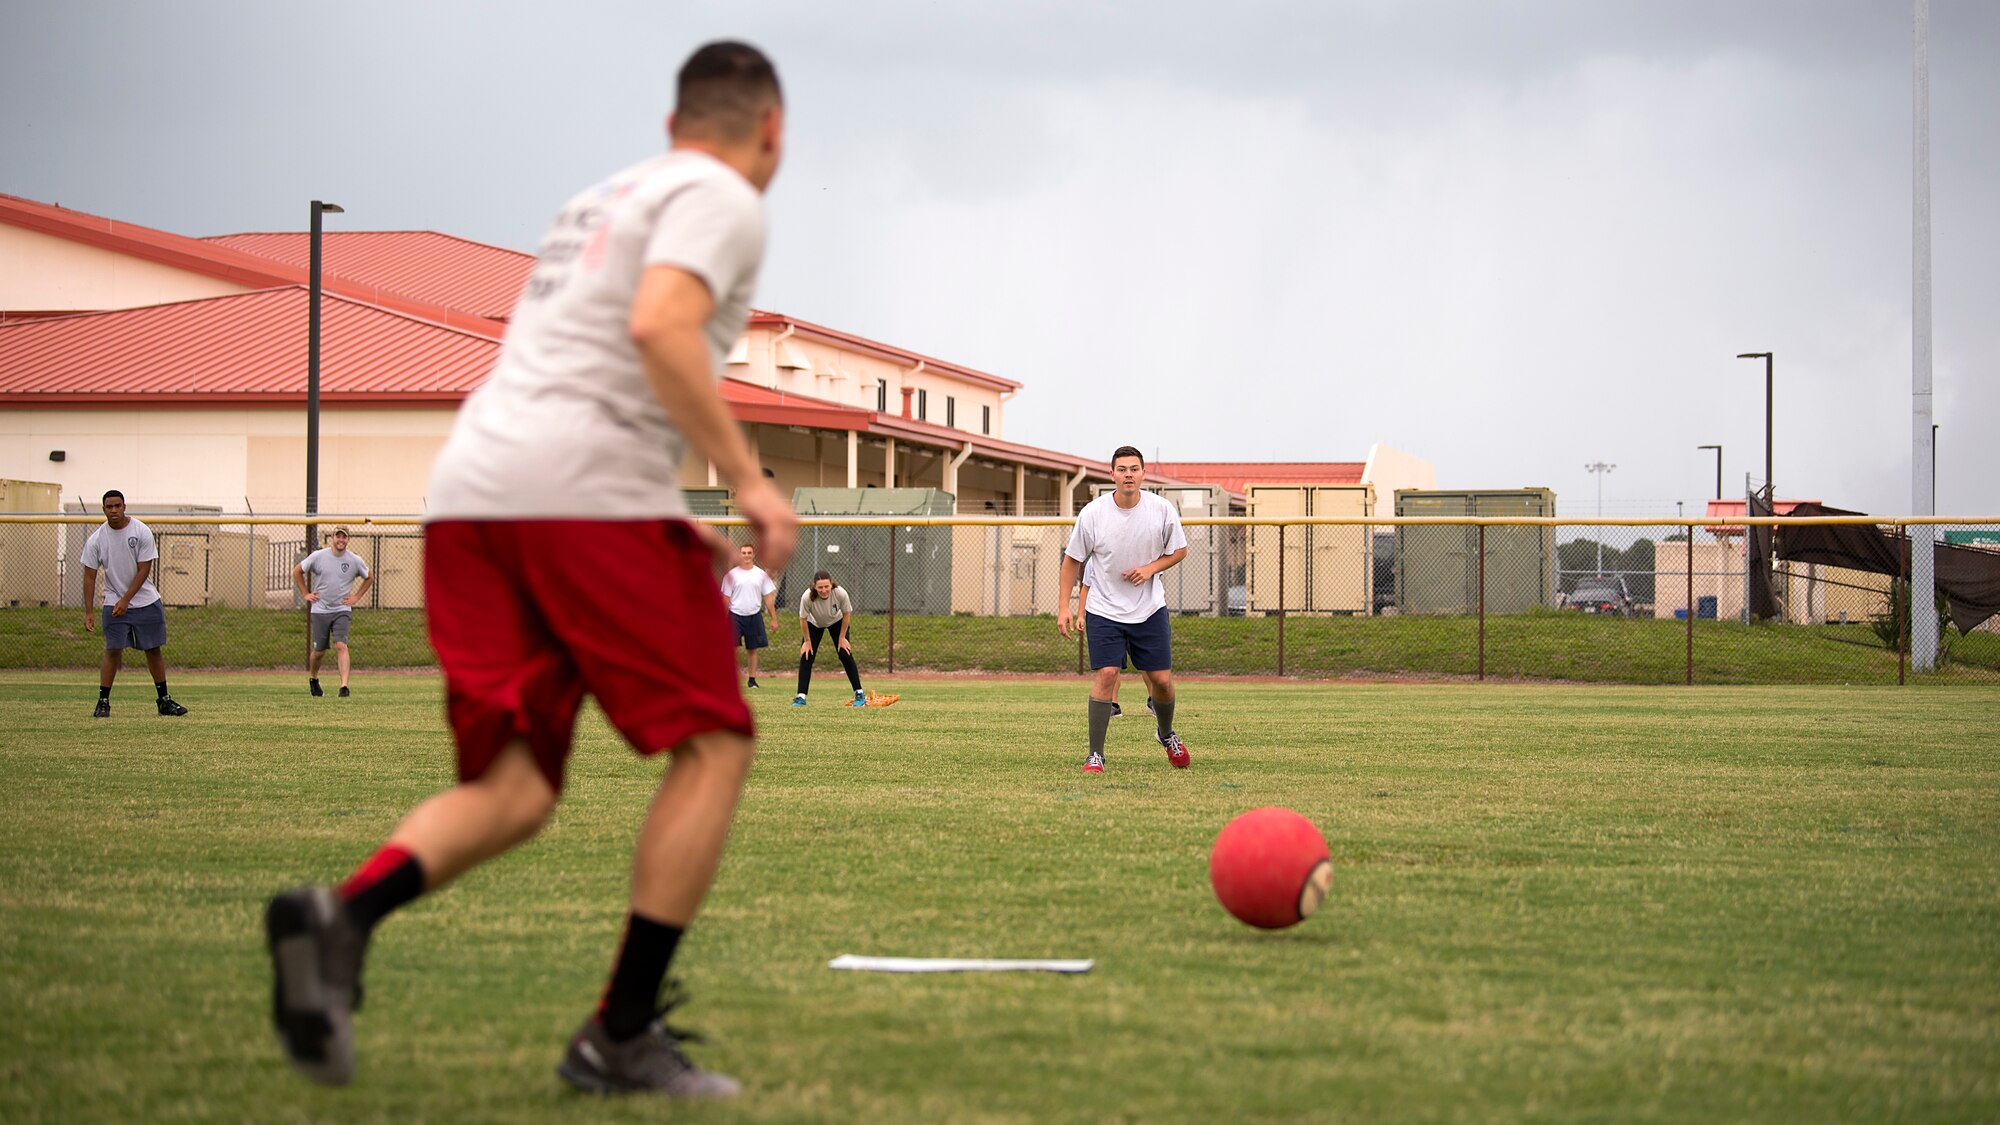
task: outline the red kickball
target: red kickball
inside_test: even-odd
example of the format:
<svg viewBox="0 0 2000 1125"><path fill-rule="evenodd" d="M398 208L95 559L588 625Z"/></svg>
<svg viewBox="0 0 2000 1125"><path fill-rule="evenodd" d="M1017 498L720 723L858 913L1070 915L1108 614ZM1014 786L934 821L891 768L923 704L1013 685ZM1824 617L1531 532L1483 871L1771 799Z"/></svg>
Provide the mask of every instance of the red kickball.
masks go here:
<svg viewBox="0 0 2000 1125"><path fill-rule="evenodd" d="M1219 901L1233 916L1252 926L1268 929L1287 928L1314 914L1324 899L1331 884L1332 868L1329 849L1321 833L1308 818L1286 807L1257 808L1237 816L1219 833L1212 848L1209 867L1211 883Z"/></svg>

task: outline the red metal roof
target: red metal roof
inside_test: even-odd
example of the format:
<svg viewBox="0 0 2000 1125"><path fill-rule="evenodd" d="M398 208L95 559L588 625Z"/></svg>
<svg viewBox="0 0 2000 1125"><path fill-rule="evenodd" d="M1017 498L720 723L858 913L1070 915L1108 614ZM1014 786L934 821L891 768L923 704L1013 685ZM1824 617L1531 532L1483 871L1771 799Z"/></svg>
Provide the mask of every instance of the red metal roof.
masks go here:
<svg viewBox="0 0 2000 1125"><path fill-rule="evenodd" d="M307 268L242 250L0 193L0 223L7 224L255 289L308 284ZM322 290L496 338L504 332L505 325L475 312L434 304L337 275L322 278Z"/></svg>
<svg viewBox="0 0 2000 1125"><path fill-rule="evenodd" d="M1309 484L1352 485L1360 483L1366 462L1154 462L1147 465L1149 476L1168 476L1189 482L1213 484L1241 494L1247 486L1265 484Z"/></svg>
<svg viewBox="0 0 2000 1125"><path fill-rule="evenodd" d="M286 287L200 300L0 325L0 403L14 405L209 404L301 401L306 393L308 293L304 287ZM498 340L329 294L322 301L321 394L329 402L457 402L484 379L499 351Z"/></svg>
<svg viewBox="0 0 2000 1125"><path fill-rule="evenodd" d="M497 320L507 320L536 261L533 255L430 231L323 231L322 266L324 275L342 278L421 301ZM200 241L276 260L301 269L310 268L310 235L305 232L266 232L212 236Z"/></svg>
<svg viewBox="0 0 2000 1125"><path fill-rule="evenodd" d="M1747 499L1712 499L1707 502L1706 515L1710 518L1744 517L1746 511ZM1773 516L1790 516L1800 504L1821 504L1816 500L1776 500L1773 504ZM1744 525L1717 525L1705 529L1716 536L1742 533Z"/></svg>

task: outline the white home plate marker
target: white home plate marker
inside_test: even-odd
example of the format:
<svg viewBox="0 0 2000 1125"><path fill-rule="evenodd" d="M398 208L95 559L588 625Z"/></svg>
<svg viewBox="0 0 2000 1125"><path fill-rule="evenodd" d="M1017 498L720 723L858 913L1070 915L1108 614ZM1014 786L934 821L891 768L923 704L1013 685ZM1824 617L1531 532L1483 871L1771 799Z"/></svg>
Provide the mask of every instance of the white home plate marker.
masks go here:
<svg viewBox="0 0 2000 1125"><path fill-rule="evenodd" d="M828 969L904 973L983 972L1034 971L1075 974L1091 971L1094 960L1019 960L883 957L843 954L828 962Z"/></svg>

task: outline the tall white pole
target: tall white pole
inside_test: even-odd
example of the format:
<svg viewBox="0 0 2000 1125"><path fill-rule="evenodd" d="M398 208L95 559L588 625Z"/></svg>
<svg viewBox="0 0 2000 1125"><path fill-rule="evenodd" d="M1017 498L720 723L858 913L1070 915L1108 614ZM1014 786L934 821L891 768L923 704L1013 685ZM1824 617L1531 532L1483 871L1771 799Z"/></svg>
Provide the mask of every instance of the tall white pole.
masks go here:
<svg viewBox="0 0 2000 1125"><path fill-rule="evenodd" d="M1926 469L1932 457L1933 379L1930 200L1930 135L1928 42L1929 0L1914 0L1913 89L1914 113L1913 264L1913 417L1911 472L1914 516L1935 515L1934 483ZM1933 542L1934 526L1915 524L1910 529L1911 668L1920 671L1933 669L1940 635L1936 610Z"/></svg>
<svg viewBox="0 0 2000 1125"><path fill-rule="evenodd" d="M1602 519L1602 489L1604 474L1615 469L1616 465L1600 461L1586 464L1585 468L1597 477L1597 519ZM1604 575L1603 558L1603 537L1604 529L1601 525L1594 529L1594 537L1596 541L1596 574L1600 576Z"/></svg>

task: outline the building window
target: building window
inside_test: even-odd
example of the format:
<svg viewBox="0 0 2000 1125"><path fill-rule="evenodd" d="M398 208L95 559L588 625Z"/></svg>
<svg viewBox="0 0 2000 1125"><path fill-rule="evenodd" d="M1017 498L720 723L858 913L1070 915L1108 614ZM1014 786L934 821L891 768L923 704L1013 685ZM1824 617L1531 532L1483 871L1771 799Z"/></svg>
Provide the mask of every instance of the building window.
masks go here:
<svg viewBox="0 0 2000 1125"><path fill-rule="evenodd" d="M955 398L952 396L947 396L945 402L946 406L945 423L947 427L955 427Z"/></svg>
<svg viewBox="0 0 2000 1125"><path fill-rule="evenodd" d="M888 385L886 379L877 379L876 410L881 413L886 413L888 409Z"/></svg>
<svg viewBox="0 0 2000 1125"><path fill-rule="evenodd" d="M981 422L982 433L990 436L992 432L991 425L991 407L983 405L981 408L982 414L982 424Z"/></svg>
<svg viewBox="0 0 2000 1125"><path fill-rule="evenodd" d="M927 420L927 390L919 388L916 393L916 419L921 420Z"/></svg>

